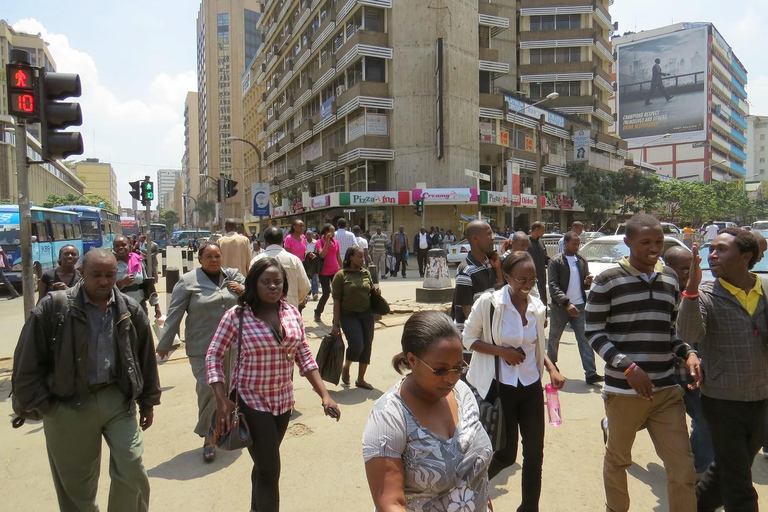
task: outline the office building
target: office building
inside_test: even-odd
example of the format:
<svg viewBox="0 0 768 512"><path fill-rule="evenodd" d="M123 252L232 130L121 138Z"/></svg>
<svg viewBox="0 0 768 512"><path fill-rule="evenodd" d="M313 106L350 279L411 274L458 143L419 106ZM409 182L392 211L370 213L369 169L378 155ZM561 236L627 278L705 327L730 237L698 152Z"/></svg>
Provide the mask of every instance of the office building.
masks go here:
<svg viewBox="0 0 768 512"><path fill-rule="evenodd" d="M162 169L157 171L157 178L154 191L155 196L158 200L157 204L164 209L169 209L168 206L170 204L173 191L176 182L182 174L182 171L178 169Z"/></svg>
<svg viewBox="0 0 768 512"><path fill-rule="evenodd" d="M182 169L183 187L182 191L183 201L183 209L177 211L183 224L191 226L197 226L197 202L199 201L200 189L199 137L198 102L198 92L188 92L185 100L184 111L184 153L182 159Z"/></svg>
<svg viewBox="0 0 768 512"><path fill-rule="evenodd" d="M680 23L638 33L629 33L612 40L617 60L614 72L617 82L616 93L613 99L617 116L616 133L627 142L635 160L651 165L662 175L683 180L711 182L746 178L747 117L749 113L746 93L747 71L712 23L701 23Z"/></svg>
<svg viewBox="0 0 768 512"><path fill-rule="evenodd" d="M531 2L507 0L456 2L448 9L436 9L428 3L405 0L360 0L290 1L267 1L259 25L265 41L243 82L251 88L264 87L255 111L267 118L255 128L264 154L264 179L269 181L272 205L270 215L287 225L291 216L302 216L308 226L319 226L344 214L366 229L379 225L389 231L402 224L412 233L423 223L454 229L477 215L479 200L483 216L502 228L514 225L520 228L540 216L552 225L567 223L582 214L568 193L572 184L565 167L573 160L573 132L584 131L588 142L580 155L588 163L608 171L623 166L626 144L605 133L612 116L605 100L610 84L605 84L611 51L603 52L610 22L606 2L582 2L564 28L555 13L562 12L563 0ZM561 63L559 50L577 32L565 68L574 72L555 77L552 64ZM424 218L413 216L413 202L424 200ZM258 117L246 113L246 131L251 130ZM491 177L479 184L466 170ZM517 45L538 40L520 51L521 63L517 64ZM519 14L522 33L515 32ZM550 31L549 18L557 19Z"/></svg>
<svg viewBox="0 0 768 512"><path fill-rule="evenodd" d="M261 38L256 26L260 16L260 2L256 0L202 0L197 19L197 53L200 189L201 200L216 202L215 180L222 174L230 176L234 181L243 182L244 160L243 156L245 148L242 143L231 143L229 137L243 137L242 93L239 80L247 63L252 59L261 43ZM224 210L216 219L231 217L242 221L244 200L242 188L240 193L224 203Z"/></svg>
<svg viewBox="0 0 768 512"><path fill-rule="evenodd" d="M747 143L746 148L747 158L746 171L747 179L751 181L768 181L768 116L763 116L751 115L747 117Z"/></svg>
<svg viewBox="0 0 768 512"><path fill-rule="evenodd" d="M77 162L74 167L78 177L85 185L85 195L96 195L101 197L106 200L113 209L118 208L118 202L117 179L116 174L110 163L102 162L97 158L88 158L84 160Z"/></svg>

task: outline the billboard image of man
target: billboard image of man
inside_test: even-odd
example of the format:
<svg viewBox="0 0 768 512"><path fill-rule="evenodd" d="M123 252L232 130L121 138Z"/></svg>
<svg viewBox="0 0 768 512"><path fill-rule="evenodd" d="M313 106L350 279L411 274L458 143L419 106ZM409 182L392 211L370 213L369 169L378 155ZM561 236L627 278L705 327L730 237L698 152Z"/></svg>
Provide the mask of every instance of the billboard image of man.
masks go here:
<svg viewBox="0 0 768 512"><path fill-rule="evenodd" d="M674 96L668 95L664 87L662 77L669 76L669 73L663 73L661 70L660 59L656 57L655 63L652 69L652 76L650 88L646 100L645 105L651 105L651 99L655 90L659 90L665 97L667 102Z"/></svg>

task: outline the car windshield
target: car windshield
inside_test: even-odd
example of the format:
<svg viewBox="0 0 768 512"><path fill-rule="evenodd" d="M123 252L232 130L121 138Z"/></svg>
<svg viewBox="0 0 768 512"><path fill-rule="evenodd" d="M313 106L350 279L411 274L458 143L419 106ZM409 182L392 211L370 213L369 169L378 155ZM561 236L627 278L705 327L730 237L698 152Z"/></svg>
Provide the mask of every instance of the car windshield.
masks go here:
<svg viewBox="0 0 768 512"><path fill-rule="evenodd" d="M589 262L615 263L620 261L625 256L629 256L629 247L625 244L623 240L615 241L607 241L598 239L589 243L579 250L579 254ZM672 240L665 240L662 251L662 256L671 247L679 244Z"/></svg>
<svg viewBox="0 0 768 512"><path fill-rule="evenodd" d="M768 230L768 221L758 221L754 223L753 222L752 229L755 230Z"/></svg>

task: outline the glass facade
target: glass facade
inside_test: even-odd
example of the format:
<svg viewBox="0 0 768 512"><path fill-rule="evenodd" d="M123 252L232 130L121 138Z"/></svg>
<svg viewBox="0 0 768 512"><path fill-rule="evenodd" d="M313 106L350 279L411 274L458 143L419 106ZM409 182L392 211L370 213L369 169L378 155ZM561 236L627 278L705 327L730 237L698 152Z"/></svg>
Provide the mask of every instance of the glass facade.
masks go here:
<svg viewBox="0 0 768 512"><path fill-rule="evenodd" d="M262 42L262 37L260 31L255 27L262 14L248 9L244 9L244 14L245 54L245 62L250 62L255 55Z"/></svg>
<svg viewBox="0 0 768 512"><path fill-rule="evenodd" d="M231 143L227 140L231 135L231 63L229 13L218 13L217 18L217 65L218 87L218 107L219 155L219 170L223 173L231 173L232 163Z"/></svg>

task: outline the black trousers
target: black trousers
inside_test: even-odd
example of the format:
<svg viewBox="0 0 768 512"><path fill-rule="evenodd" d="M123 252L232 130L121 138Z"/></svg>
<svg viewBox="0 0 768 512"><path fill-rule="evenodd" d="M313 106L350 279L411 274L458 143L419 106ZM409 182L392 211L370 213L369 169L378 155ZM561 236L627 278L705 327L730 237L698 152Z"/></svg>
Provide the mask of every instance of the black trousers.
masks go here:
<svg viewBox="0 0 768 512"><path fill-rule="evenodd" d="M401 272L402 278L406 276L407 261L406 258L406 249L402 248L400 252L395 254L396 264L393 276L396 276L398 272L402 267L402 274Z"/></svg>
<svg viewBox="0 0 768 512"><path fill-rule="evenodd" d="M254 464L251 476L252 488L251 509L261 512L279 512L279 481L281 466L279 449L289 423L291 411L275 416L268 412L257 411L248 407L240 398L239 405L250 430L253 443L248 450Z"/></svg>
<svg viewBox="0 0 768 512"><path fill-rule="evenodd" d="M424 277L426 266L427 266L428 254L429 249L423 249L419 248L417 254L419 270L420 277Z"/></svg>
<svg viewBox="0 0 768 512"><path fill-rule="evenodd" d="M358 313L342 310L339 320L342 329L347 341L346 360L363 364L370 364L374 331L374 316L370 309L364 312Z"/></svg>
<svg viewBox="0 0 768 512"><path fill-rule="evenodd" d="M754 460L764 441L767 400L744 402L717 399L701 395L701 402L703 414L710 431L715 458L696 487L699 512L713 512L722 505L726 512L758 512L758 496L753 486L751 468Z"/></svg>
<svg viewBox="0 0 768 512"><path fill-rule="evenodd" d="M315 316L321 315L324 310L325 306L331 295L331 282L334 276L332 275L320 275L319 278L322 290L322 295L315 310Z"/></svg>
<svg viewBox="0 0 768 512"><path fill-rule="evenodd" d="M500 472L516 462L519 436L522 437L522 500L517 512L538 512L541 485L545 426L544 419L544 401L541 380L527 386L515 386L500 384L499 394L502 403L507 439L505 448L495 453L489 469L489 479L493 478ZM487 399L492 402L496 399L496 383L492 382Z"/></svg>

